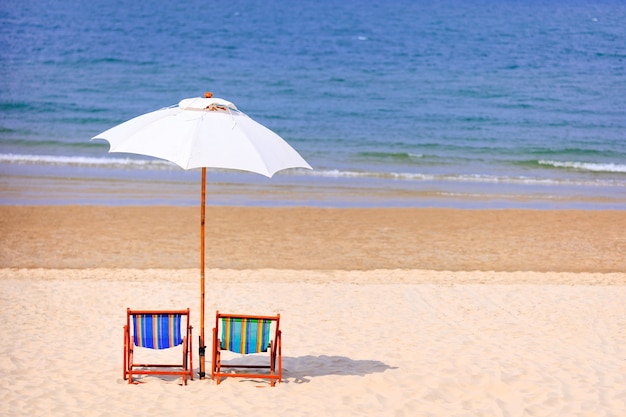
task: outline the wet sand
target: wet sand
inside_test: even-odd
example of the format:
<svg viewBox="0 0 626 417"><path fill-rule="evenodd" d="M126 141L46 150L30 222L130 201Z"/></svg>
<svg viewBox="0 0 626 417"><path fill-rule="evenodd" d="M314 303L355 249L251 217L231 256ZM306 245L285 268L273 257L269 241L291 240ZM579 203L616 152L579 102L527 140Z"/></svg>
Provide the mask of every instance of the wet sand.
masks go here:
<svg viewBox="0 0 626 417"><path fill-rule="evenodd" d="M462 271L626 272L626 211L465 210L445 209L355 209L208 207L206 217L206 268L243 269L351 270L394 269L412 269ZM26 206L0 206L0 232L3 243L0 253L0 265L4 267L87 268L192 268L199 266L200 209L193 207Z"/></svg>

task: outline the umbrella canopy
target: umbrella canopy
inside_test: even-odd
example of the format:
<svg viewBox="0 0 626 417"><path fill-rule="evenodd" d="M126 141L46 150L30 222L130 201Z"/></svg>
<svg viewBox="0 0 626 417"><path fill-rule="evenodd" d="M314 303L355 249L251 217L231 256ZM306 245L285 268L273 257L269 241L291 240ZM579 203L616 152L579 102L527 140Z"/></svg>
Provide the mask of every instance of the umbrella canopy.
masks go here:
<svg viewBox="0 0 626 417"><path fill-rule="evenodd" d="M204 234L205 208L206 168L233 169L253 172L270 177L280 170L291 168L311 168L309 164L288 144L278 135L241 112L233 103L219 98L213 98L211 93L206 93L204 98L191 98L180 101L178 105L154 111L134 118L91 138L109 141L111 152L131 153L156 157L170 161L185 169L202 168L201 194L200 249L200 287L201 287L199 352L200 360L200 379L205 377L205 337L204 326L205 272L204 264L205 242Z"/></svg>
<svg viewBox="0 0 626 417"><path fill-rule="evenodd" d="M184 99L176 106L162 109L139 116L112 128L91 139L106 139L110 144L110 152L119 152L146 155L171 161L184 169L201 168L206 167L250 171L271 177L278 171L289 168L311 168L307 162L288 144L278 135L238 110L234 104L223 99L210 97Z"/></svg>

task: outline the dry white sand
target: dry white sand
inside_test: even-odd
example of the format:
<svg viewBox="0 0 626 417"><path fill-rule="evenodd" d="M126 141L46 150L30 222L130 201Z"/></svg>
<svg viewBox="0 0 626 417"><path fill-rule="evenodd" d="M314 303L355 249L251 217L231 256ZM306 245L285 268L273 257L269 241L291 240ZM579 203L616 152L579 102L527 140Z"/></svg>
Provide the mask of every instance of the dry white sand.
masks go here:
<svg viewBox="0 0 626 417"><path fill-rule="evenodd" d="M232 415L450 416L626 416L626 278L625 273L441 272L410 270L338 271L207 270L207 335L214 324L214 311L257 314L280 313L283 332L284 382L273 389L264 381L227 378L219 386L209 379L190 381L187 386L179 386L180 379L148 377L141 384L129 386L122 378L122 331L126 308L191 308L195 339L199 333L199 280L197 270L77 269L0 269L0 332L3 336L0 354L0 415L41 416ZM197 343L194 339L194 368L198 368Z"/></svg>

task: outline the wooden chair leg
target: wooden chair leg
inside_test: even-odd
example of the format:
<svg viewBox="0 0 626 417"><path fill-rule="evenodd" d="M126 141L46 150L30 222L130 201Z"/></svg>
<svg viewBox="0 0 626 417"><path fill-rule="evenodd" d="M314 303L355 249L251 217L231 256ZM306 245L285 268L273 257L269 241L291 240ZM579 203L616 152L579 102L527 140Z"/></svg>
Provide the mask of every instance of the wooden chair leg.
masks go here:
<svg viewBox="0 0 626 417"><path fill-rule="evenodd" d="M211 377L212 381L215 377L216 361L216 342L217 344L216 337L216 329L214 328L212 332L212 342L211 363Z"/></svg>
<svg viewBox="0 0 626 417"><path fill-rule="evenodd" d="M187 385L187 341L186 337L183 338L182 349L182 356L183 354L182 363L182 371L181 373L183 385Z"/></svg>
<svg viewBox="0 0 626 417"><path fill-rule="evenodd" d="M282 383L282 333L279 329L278 336L277 344L278 368L278 379L279 383Z"/></svg>
<svg viewBox="0 0 626 417"><path fill-rule="evenodd" d="M190 325L189 330L189 335L188 342L189 344L187 352L189 360L189 368L187 368L189 372L190 378L193 382L193 352L192 339L193 341L192 332L192 328Z"/></svg>
<svg viewBox="0 0 626 417"><path fill-rule="evenodd" d="M129 343L128 356L127 370L128 382L130 384L132 384L132 374L134 355L134 338L130 337Z"/></svg>
<svg viewBox="0 0 626 417"><path fill-rule="evenodd" d="M126 380L127 378L127 374L128 354L128 327L124 325L124 348L123 369L123 379Z"/></svg>
<svg viewBox="0 0 626 417"><path fill-rule="evenodd" d="M216 382L218 386L220 383L221 365L221 355L218 349L218 351L216 354L216 368L217 378Z"/></svg>
<svg viewBox="0 0 626 417"><path fill-rule="evenodd" d="M273 342L270 342L269 351L270 349L270 384L273 388L275 385L275 380L273 377L275 374L275 359L276 361L275 348Z"/></svg>

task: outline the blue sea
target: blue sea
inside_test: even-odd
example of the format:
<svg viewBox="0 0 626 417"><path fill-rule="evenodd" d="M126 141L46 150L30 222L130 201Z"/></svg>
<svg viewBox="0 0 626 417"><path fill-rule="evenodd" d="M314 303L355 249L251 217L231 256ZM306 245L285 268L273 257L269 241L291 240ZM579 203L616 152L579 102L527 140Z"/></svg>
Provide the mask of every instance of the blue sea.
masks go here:
<svg viewBox="0 0 626 417"><path fill-rule="evenodd" d="M283 137L310 163L314 170L286 170L269 179L255 174L230 171L208 171L208 204L262 206L519 208L556 209L626 209L626 2L605 0L494 1L340 1L168 1L134 2L115 0L5 0L0 3L0 204L196 205L199 201L200 170L186 171L163 161L131 155L108 153L108 143L89 138L130 118L212 91Z"/></svg>

